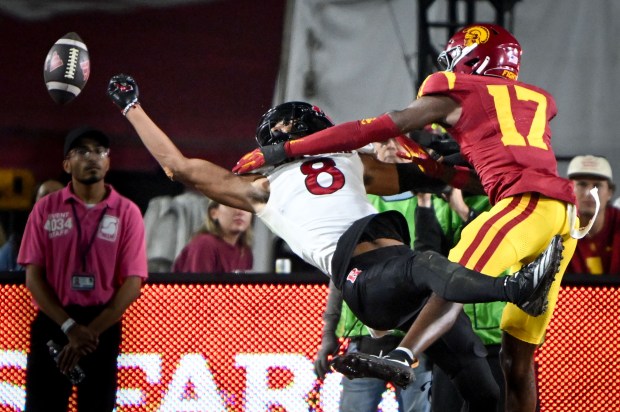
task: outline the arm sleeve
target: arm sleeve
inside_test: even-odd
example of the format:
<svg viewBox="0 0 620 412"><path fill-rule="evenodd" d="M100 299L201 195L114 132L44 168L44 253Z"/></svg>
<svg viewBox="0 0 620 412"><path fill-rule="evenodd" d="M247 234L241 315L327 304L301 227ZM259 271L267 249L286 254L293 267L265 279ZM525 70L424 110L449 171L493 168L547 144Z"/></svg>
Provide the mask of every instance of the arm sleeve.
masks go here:
<svg viewBox="0 0 620 412"><path fill-rule="evenodd" d="M334 282L330 281L327 301L325 310L323 316L324 325L323 328L323 336L327 333L334 335L341 315L343 299L340 291L336 288Z"/></svg>
<svg viewBox="0 0 620 412"><path fill-rule="evenodd" d="M398 175L400 193L411 191L428 193L441 194L447 187L446 183L441 180L431 177L422 172L416 163L397 163L396 168Z"/></svg>
<svg viewBox="0 0 620 412"><path fill-rule="evenodd" d="M396 125L389 115L385 114L376 118L366 119L355 121L345 123L322 130L307 137L286 142L284 148L288 157L292 158L304 155L311 155L354 150L376 141L383 141L402 134L400 130Z"/></svg>
<svg viewBox="0 0 620 412"><path fill-rule="evenodd" d="M445 170L453 170L453 172L449 172L448 176L445 180L452 186L463 190L473 194L486 194L478 176L473 169L461 166L456 166L453 168L445 168Z"/></svg>

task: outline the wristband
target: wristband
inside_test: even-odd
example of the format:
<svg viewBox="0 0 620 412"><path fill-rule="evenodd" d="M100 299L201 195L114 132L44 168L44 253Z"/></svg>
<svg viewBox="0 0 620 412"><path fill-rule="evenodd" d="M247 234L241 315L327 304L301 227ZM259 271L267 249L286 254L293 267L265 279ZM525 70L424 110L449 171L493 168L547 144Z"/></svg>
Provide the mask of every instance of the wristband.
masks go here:
<svg viewBox="0 0 620 412"><path fill-rule="evenodd" d="M76 325L76 321L74 319L70 318L69 318L61 325L61 329L64 334L67 335L70 330Z"/></svg>
<svg viewBox="0 0 620 412"><path fill-rule="evenodd" d="M275 144L261 147L261 151L263 155L266 165L276 165L286 160L287 158L287 154L285 150L285 142L282 142Z"/></svg>
<svg viewBox="0 0 620 412"><path fill-rule="evenodd" d="M123 116L126 116L129 110L135 106L141 104L137 101L139 100L135 100L127 105L122 111Z"/></svg>
<svg viewBox="0 0 620 412"><path fill-rule="evenodd" d="M408 191L413 191L417 193L429 193L440 194L446 189L446 183L438 179L429 176L423 173L415 163L395 163L399 181L399 189L400 193Z"/></svg>
<svg viewBox="0 0 620 412"><path fill-rule="evenodd" d="M467 225L476 218L479 214L475 209L471 208L470 208L468 213L468 217L466 221L464 222L463 227Z"/></svg>

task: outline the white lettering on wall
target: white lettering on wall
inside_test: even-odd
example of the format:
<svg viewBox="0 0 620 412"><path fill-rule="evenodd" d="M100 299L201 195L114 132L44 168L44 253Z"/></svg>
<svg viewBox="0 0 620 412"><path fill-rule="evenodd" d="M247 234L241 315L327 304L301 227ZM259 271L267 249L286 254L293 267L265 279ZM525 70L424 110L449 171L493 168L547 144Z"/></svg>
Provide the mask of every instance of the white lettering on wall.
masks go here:
<svg viewBox="0 0 620 412"><path fill-rule="evenodd" d="M161 378L162 358L160 354L156 353L139 353L137 354L120 354L117 361L119 370L122 368L139 369L145 372L146 381L151 384L155 384L159 382ZM122 406L137 406L144 405L146 397L142 390L134 388L121 388L119 387L117 391L117 405Z"/></svg>
<svg viewBox="0 0 620 412"><path fill-rule="evenodd" d="M219 394L218 389L215 383L207 361L201 354L186 354L180 359L179 364L173 376L167 392L163 400L159 411L165 412L182 411L198 411L227 412L222 398ZM193 397L186 397L186 388L188 384L193 385Z"/></svg>
<svg viewBox="0 0 620 412"><path fill-rule="evenodd" d="M18 410L19 411L23 411L25 407L25 390L20 386L7 382L0 381L0 406L8 406ZM27 355L25 351L0 350L0 369L11 367L26 370L26 359Z"/></svg>
<svg viewBox="0 0 620 412"><path fill-rule="evenodd" d="M305 400L306 395L311 391L316 377L313 370L313 364L307 357L301 354L244 353L235 355L236 366L246 368L246 375L245 412L263 412L275 405L279 405L291 412L308 410L308 405ZM269 387L268 374L270 368L282 368L290 370L294 376L292 382L288 387L274 389Z"/></svg>

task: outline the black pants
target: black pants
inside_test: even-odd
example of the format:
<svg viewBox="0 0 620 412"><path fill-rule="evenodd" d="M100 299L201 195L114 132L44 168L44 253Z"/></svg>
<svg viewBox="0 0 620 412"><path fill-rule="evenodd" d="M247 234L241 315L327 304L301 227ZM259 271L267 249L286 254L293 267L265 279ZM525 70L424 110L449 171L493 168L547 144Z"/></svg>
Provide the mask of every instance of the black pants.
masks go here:
<svg viewBox="0 0 620 412"><path fill-rule="evenodd" d="M69 341L58 325L43 313L39 311L31 325L30 351L27 357L26 386L26 412L66 412L68 408L68 401L72 391L72 384L58 369L48 350L47 343L50 339L63 346ZM100 335L96 351L82 358L79 363L87 377L77 386L78 396L78 412L111 412L116 405L117 377L117 358L120 350L121 326L119 322ZM80 324L87 324L101 312L102 307L69 307L64 309Z"/></svg>
<svg viewBox="0 0 620 412"><path fill-rule="evenodd" d="M332 279L342 292L343 298L358 318L367 326L381 330L392 329L405 324L417 315L433 292L449 301L465 303L478 303L505 300L503 278L494 278L468 269L450 261L442 255L430 251L419 253L404 245L397 245L373 250L351 258L346 271L342 274L334 273Z"/></svg>
<svg viewBox="0 0 620 412"><path fill-rule="evenodd" d="M455 278L464 278L469 275L457 265L440 256L437 263L429 262L420 254L403 245L382 248L359 255L350 260L350 273L344 280L342 288L343 298L356 316L365 324L376 329L384 330L396 328L407 331L434 290L446 290ZM500 390L485 358L487 352L481 340L473 331L469 318L461 311L453 327L424 352L433 363L442 369L458 387L464 398L466 411L487 412L495 412L500 395ZM478 292L469 285L457 288L457 293L484 294L494 292L487 290ZM458 282L463 286L467 282Z"/></svg>
<svg viewBox="0 0 620 412"><path fill-rule="evenodd" d="M458 379L458 377L452 378L439 367L433 366L432 403L432 408L433 412L461 412L464 405L464 401L457 387L459 382L453 382L453 379ZM504 379L499 358L500 344L486 346L488 353L486 360L500 389L500 399L498 403L498 411L504 411L504 405L505 394L504 385ZM475 385L477 379L473 379Z"/></svg>

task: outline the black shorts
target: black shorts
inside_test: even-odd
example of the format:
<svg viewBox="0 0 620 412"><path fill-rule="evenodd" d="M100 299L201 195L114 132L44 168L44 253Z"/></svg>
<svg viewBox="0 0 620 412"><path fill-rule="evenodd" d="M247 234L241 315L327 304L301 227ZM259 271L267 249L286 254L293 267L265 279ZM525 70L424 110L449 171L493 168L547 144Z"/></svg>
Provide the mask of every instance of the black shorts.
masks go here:
<svg viewBox="0 0 620 412"><path fill-rule="evenodd" d="M412 319L423 307L431 293L430 289L418 283L412 274L416 272L415 263L418 253L413 251L409 246L403 245L380 248L354 257L350 261L348 274L344 279L342 290L343 299L362 323L372 328L383 330L398 328L409 323ZM417 273L424 273L422 269Z"/></svg>
<svg viewBox="0 0 620 412"><path fill-rule="evenodd" d="M339 239L332 263L332 279L336 287L342 291L343 298L358 318L366 325L376 329L386 330L404 326L410 323L424 305L433 290L440 290L448 282L451 263L444 257L435 258L433 267L422 257L429 252L418 253L409 247L410 239L407 223L404 217L398 211L388 211L358 219ZM364 241L372 241L378 238L389 238L402 242L402 245L385 247L351 257L356 245Z"/></svg>
<svg viewBox="0 0 620 412"><path fill-rule="evenodd" d="M343 234L337 242L337 246L332 259L332 279L337 288L341 290L344 278L348 272L349 264L355 248L361 242L374 240L378 238L388 238L397 240L406 245L410 245L410 236L407 222L402 214L397 211L387 211L380 213L366 216L354 222Z"/></svg>
<svg viewBox="0 0 620 412"><path fill-rule="evenodd" d="M338 243L332 267L340 269L333 273L332 280L341 291L344 300L359 320L369 327L380 330L398 329L407 331L434 290L444 290L450 280L451 274L458 266L435 252L415 252L407 244L385 247L351 257L356 244L368 238L385 237L401 240L408 239L408 230L400 224L400 218L394 214L387 216L383 213L358 220ZM425 351L429 358L450 376L478 383L482 399L488 394L494 395L499 390L485 360L486 350L481 340L473 331L469 318L461 311L453 327ZM428 260L429 253L439 256L435 259Z"/></svg>
<svg viewBox="0 0 620 412"><path fill-rule="evenodd" d="M343 299L361 322L372 328L380 330L398 329L407 331L430 296L432 292L428 284L428 277L438 275L427 266L425 260L420 258L423 254L418 253L403 245L386 247L362 254L352 258L350 264L352 269L346 278L342 290ZM473 330L469 319L462 310L454 326L425 352L428 356L451 376L455 375L471 362L486 355L486 349Z"/></svg>

